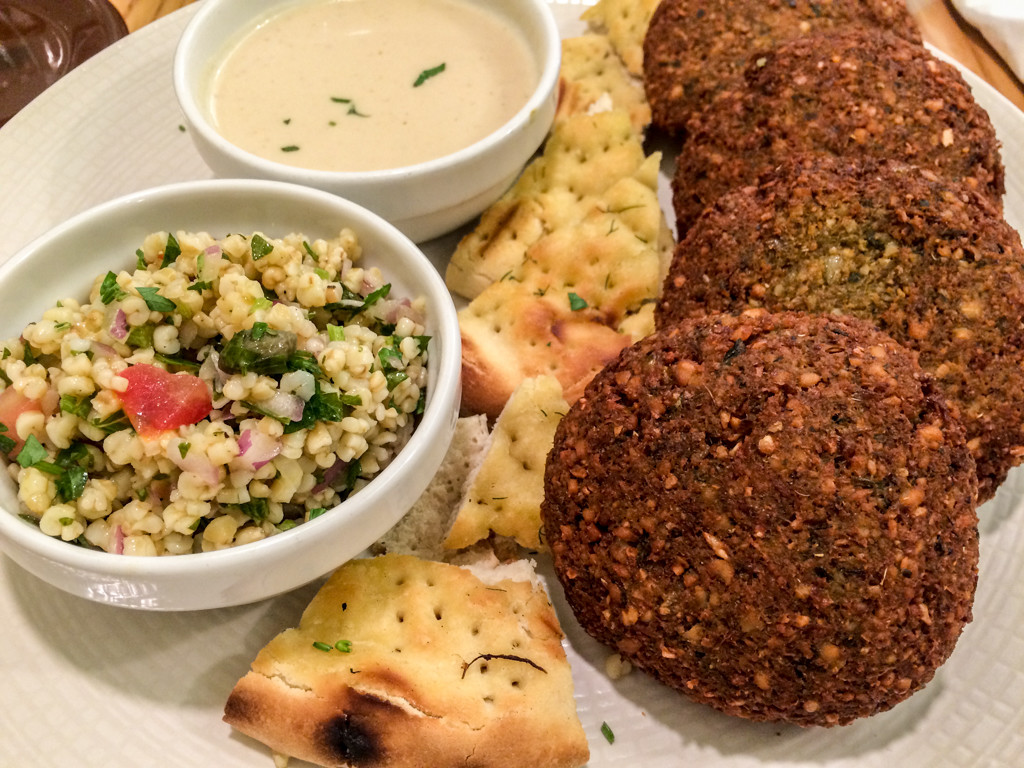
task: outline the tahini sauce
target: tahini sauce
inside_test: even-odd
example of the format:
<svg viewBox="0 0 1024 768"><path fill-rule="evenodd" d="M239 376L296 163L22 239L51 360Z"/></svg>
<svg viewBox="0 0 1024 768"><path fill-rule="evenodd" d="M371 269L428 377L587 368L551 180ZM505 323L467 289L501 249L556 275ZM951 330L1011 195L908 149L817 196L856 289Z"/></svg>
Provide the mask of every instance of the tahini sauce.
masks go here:
<svg viewBox="0 0 1024 768"><path fill-rule="evenodd" d="M267 20L231 49L214 75L210 96L216 125L223 136L245 150L279 162L312 169L354 171L400 167L444 156L480 140L504 124L527 102L539 78L538 66L523 36L489 8L460 0L332 0L293 7Z"/></svg>

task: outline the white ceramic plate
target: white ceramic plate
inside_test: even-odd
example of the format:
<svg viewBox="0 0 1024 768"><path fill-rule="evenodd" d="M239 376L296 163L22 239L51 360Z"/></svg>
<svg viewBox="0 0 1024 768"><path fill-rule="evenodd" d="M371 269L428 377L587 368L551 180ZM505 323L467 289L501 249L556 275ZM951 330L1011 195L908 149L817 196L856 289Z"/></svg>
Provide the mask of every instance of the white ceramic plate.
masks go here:
<svg viewBox="0 0 1024 768"><path fill-rule="evenodd" d="M93 604L48 587L6 559L0 563L0 766L137 768L164 766L271 767L265 748L236 734L220 720L224 699L257 652L279 630L296 623L315 586L249 607L186 614L151 614ZM982 507L982 563L974 617L952 657L927 688L893 710L840 729L807 730L741 721L687 702L638 673L612 684L602 671L606 652L579 630L555 587L554 598L565 630L580 714L592 749L591 768L613 766L729 768L1019 768L1024 761L1024 472L1017 470L994 500ZM0 131L0 260L74 212L119 195L162 183L211 176L180 127L182 120L173 95L170 68L175 43L194 7L187 7L123 39L53 86ZM1019 229L1024 223L1024 116L990 88L968 74L978 99L988 110L1002 140L1007 173L1006 217ZM565 36L583 31L577 17L586 3L560 2L554 7ZM446 261L454 238L428 246L438 266ZM606 721L617 738L610 745L599 732Z"/></svg>

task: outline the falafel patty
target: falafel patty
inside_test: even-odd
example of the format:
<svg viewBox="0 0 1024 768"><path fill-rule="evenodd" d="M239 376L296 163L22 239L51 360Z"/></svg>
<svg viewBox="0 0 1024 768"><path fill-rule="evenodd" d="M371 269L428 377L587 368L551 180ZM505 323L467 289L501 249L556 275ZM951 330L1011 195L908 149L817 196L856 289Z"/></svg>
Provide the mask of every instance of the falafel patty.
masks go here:
<svg viewBox="0 0 1024 768"><path fill-rule="evenodd" d="M926 684L951 652L971 613L978 563L975 471L961 427L907 350L863 321L751 310L739 315L705 316L663 329L627 349L594 379L561 422L546 467L543 523L559 578L576 618L591 635L689 698L746 718L831 726L888 709Z"/></svg>
<svg viewBox="0 0 1024 768"><path fill-rule="evenodd" d="M869 321L915 352L922 367L935 376L950 405L961 419L978 469L980 501L991 498L1010 470L1024 458L1024 250L1019 236L987 199L968 187L907 164L805 156L759 177L757 185L732 190L707 209L677 246L656 313L656 323L663 327L688 316L748 307L852 315Z"/></svg>
<svg viewBox="0 0 1024 768"><path fill-rule="evenodd" d="M815 2L808 0L663 0L652 15L644 41L643 72L644 85L652 110L652 124L672 133L682 132L689 117L740 74L752 53L773 48L781 42L799 36L856 24L888 30L915 43L921 43L920 33L902 0L827 0Z"/></svg>
<svg viewBox="0 0 1024 768"><path fill-rule="evenodd" d="M837 156L894 159L917 165L976 188L1000 207L1004 190L1004 173L995 132L986 112L975 102L967 84L953 66L933 57L926 49L887 33L851 28L844 31L794 39L758 56L746 69L742 87L723 92L688 124L688 135L679 152L673 184L673 201L680 240L705 207L726 191L748 183L758 174L797 153L815 152Z"/></svg>

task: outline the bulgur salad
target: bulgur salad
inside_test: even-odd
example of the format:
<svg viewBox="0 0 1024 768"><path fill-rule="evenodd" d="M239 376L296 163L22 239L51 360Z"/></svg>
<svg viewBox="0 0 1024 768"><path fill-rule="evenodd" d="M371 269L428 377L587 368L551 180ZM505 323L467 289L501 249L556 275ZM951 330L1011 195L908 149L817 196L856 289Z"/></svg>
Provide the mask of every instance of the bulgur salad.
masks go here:
<svg viewBox="0 0 1024 768"><path fill-rule="evenodd" d="M49 536L118 554L169 555L216 550L266 538L324 513L377 474L408 440L426 401L427 345L424 299L397 298L377 268L360 266L361 249L355 233L345 228L336 238L309 240L299 233L276 239L262 233L232 234L218 240L206 233L158 232L147 236L136 254L136 269L96 276L86 303L64 298L0 349L0 450L8 458L7 470L17 481L22 514Z"/></svg>

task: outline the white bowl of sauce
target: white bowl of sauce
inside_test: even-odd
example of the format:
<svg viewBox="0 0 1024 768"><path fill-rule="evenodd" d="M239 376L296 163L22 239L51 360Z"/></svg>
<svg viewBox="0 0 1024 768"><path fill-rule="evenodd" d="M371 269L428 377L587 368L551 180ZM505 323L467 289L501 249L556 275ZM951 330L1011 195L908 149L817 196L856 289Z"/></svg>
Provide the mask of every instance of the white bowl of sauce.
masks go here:
<svg viewBox="0 0 1024 768"><path fill-rule="evenodd" d="M173 76L176 92L197 150L217 176L279 179L329 191L373 210L417 242L444 234L471 220L505 191L547 135L556 107L561 45L558 30L545 0L206 0L184 31L176 53Z"/></svg>

